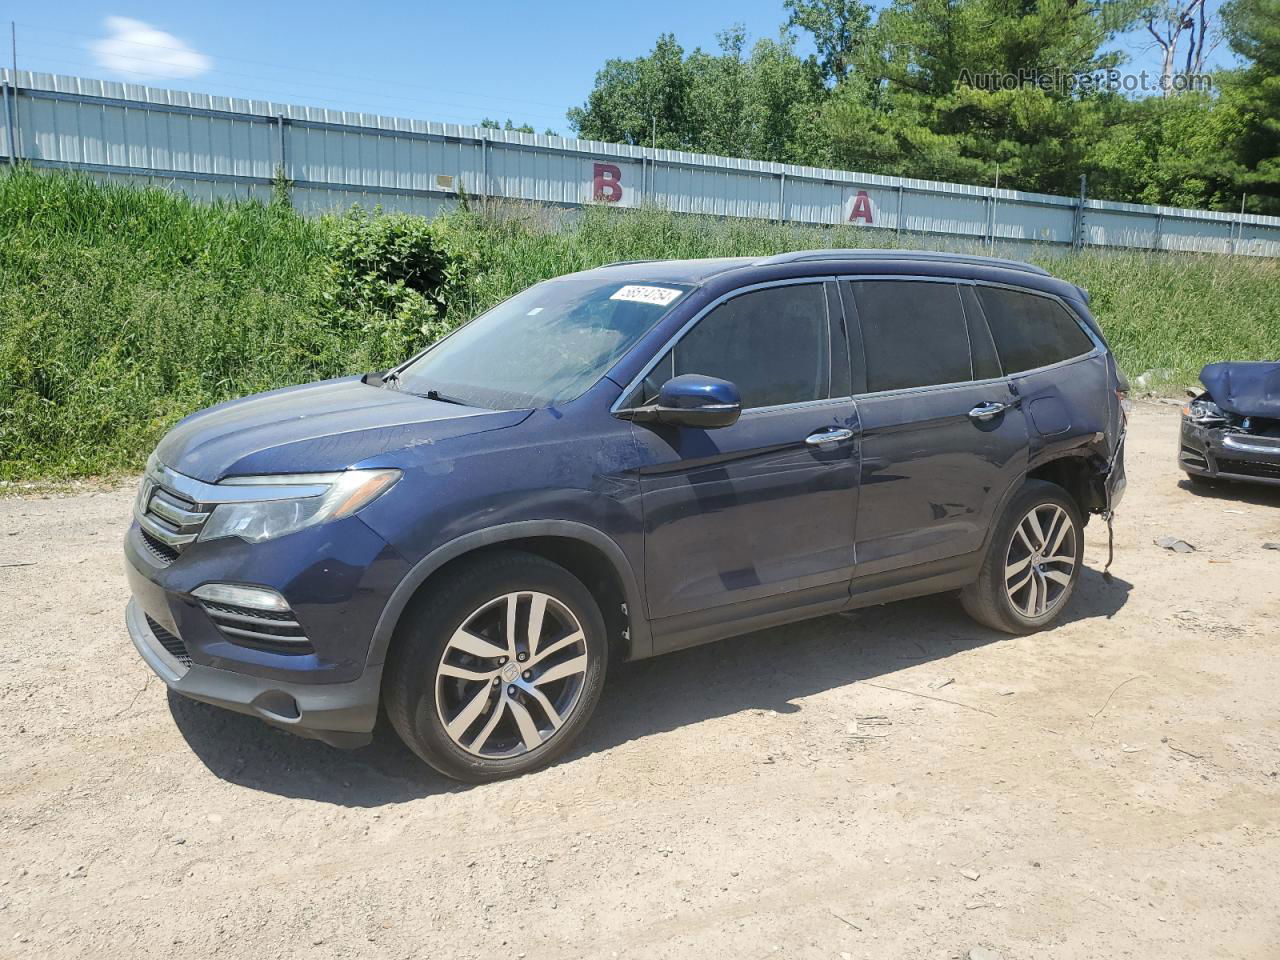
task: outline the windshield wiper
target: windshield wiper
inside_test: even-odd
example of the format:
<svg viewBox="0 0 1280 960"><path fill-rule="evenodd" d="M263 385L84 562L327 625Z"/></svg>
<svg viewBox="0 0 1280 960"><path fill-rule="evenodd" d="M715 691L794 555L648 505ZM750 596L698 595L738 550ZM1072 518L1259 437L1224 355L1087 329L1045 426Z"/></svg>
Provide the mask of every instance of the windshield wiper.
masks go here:
<svg viewBox="0 0 1280 960"><path fill-rule="evenodd" d="M430 389L423 393L408 391L414 395L437 401L458 405L471 406L467 401L440 392L434 389ZM400 390L401 372L393 370L381 378L381 385L385 388L392 388Z"/></svg>
<svg viewBox="0 0 1280 960"><path fill-rule="evenodd" d="M458 405L471 406L467 402L461 399L440 393L438 390L430 389L421 395L432 400Z"/></svg>

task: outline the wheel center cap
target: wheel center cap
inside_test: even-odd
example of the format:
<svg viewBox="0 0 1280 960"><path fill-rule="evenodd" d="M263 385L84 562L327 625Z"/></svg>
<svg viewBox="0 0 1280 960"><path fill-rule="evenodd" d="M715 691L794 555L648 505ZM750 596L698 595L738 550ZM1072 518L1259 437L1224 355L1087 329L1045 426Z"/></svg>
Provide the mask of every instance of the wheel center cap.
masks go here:
<svg viewBox="0 0 1280 960"><path fill-rule="evenodd" d="M509 683L515 681L519 675L519 668L515 662L511 661L502 668L501 675L504 681Z"/></svg>

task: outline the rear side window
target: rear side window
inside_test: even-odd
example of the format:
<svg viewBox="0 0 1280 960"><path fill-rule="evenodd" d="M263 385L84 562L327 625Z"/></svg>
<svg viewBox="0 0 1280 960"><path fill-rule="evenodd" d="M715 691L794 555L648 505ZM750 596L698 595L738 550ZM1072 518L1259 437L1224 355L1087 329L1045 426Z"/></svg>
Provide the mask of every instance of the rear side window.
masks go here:
<svg viewBox="0 0 1280 960"><path fill-rule="evenodd" d="M952 283L917 281L856 281L850 283L862 333L868 391L872 392L970 381L973 376L967 327L957 287Z"/></svg>
<svg viewBox="0 0 1280 960"><path fill-rule="evenodd" d="M674 346L669 360L657 365L664 375L702 374L732 381L741 393L744 409L829 398L832 366L826 295L821 282L779 286L742 294L714 309ZM649 388L660 386L655 380Z"/></svg>
<svg viewBox="0 0 1280 960"><path fill-rule="evenodd" d="M1072 313L1057 301L1049 298L1007 289L979 286L977 292L1005 372L1016 373L1056 363L1088 353L1094 345Z"/></svg>

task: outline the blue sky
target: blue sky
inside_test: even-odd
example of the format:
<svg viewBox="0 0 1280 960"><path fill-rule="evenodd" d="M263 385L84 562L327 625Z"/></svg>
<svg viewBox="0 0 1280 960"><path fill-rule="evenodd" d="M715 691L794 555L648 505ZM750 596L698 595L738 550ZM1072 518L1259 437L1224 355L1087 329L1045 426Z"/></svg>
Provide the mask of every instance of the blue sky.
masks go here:
<svg viewBox="0 0 1280 960"><path fill-rule="evenodd" d="M62 0L55 4L15 6L19 68L109 79L133 80L158 86L443 121L475 123L484 117L515 120L569 134L564 111L583 101L599 68L608 57L633 57L648 50L659 32L673 31L686 49L715 47L715 33L732 23L742 23L752 37L774 34L784 19L782 0L740 0L726 5L652 0L644 4L578 0L544 5L498 2L464 4L289 2L223 0L219 4ZM1150 67L1157 62L1138 36L1127 47L1136 64Z"/></svg>

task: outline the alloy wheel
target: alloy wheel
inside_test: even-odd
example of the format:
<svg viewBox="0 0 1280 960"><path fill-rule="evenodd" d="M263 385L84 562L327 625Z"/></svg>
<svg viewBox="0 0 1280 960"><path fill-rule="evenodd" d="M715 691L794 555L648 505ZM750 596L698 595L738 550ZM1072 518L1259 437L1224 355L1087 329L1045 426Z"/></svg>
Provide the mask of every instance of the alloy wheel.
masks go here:
<svg viewBox="0 0 1280 960"><path fill-rule="evenodd" d="M533 591L518 591L493 598L466 617L447 643L437 669L435 688L436 711L447 735L461 750L486 759L506 759L534 751L554 738L568 720L582 698L590 658L583 628L571 609L549 594Z"/></svg>
<svg viewBox="0 0 1280 960"><path fill-rule="evenodd" d="M1012 607L1025 617L1040 618L1050 613L1060 604L1071 581L1076 562L1077 545L1075 525L1066 510L1054 503L1045 503L1032 508L1016 527L1007 552L1005 568L1005 586Z"/></svg>

